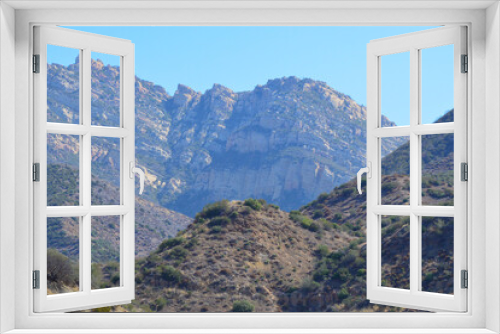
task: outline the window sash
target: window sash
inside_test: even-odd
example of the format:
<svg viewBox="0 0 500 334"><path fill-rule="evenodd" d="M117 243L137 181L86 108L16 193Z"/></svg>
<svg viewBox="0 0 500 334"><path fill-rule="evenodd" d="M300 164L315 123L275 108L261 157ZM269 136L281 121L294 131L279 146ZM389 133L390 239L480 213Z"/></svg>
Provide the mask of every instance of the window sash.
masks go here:
<svg viewBox="0 0 500 334"><path fill-rule="evenodd" d="M134 179L129 177L129 162L135 162L135 149L134 128L135 124L134 93L135 78L134 73L134 45L129 41L59 28L39 26L34 28L34 54L40 54L40 73L34 74L34 161L40 163L40 182L34 183L34 270L40 270L40 289L33 289L35 312L71 311L111 305L127 304L134 298L135 218L135 198ZM49 44L80 50L80 124L47 123L47 48ZM79 291L47 296L47 217L79 217ZM80 140L79 175L80 206L47 206L47 134L66 134L79 136ZM91 126L91 51L117 55L121 57L120 96L120 127ZM120 287L92 290L91 285L91 242L91 217L106 215L120 215ZM91 139L98 136L120 138L120 205L95 206L91 202Z"/></svg>
<svg viewBox="0 0 500 334"><path fill-rule="evenodd" d="M467 308L467 289L461 289L460 270L467 270L467 183L460 180L460 162L467 162L467 131L466 116L467 76L460 72L460 56L467 53L465 40L466 28L456 26L436 29L377 40L370 42L367 51L368 72L367 149L367 162L372 165L372 177L367 180L367 298L374 303L425 310L454 311L465 312ZM454 43L454 123L420 124L420 50ZM447 295L420 291L422 275L421 216L454 217L454 295ZM419 202L421 191L421 135L454 133L454 207L422 206ZM380 122L381 117L380 98L380 75L381 56L401 52L410 52L410 125L390 128L382 128ZM406 290L381 286L381 249L381 224L380 220L382 215L401 215L410 217L410 289ZM410 136L410 205L404 206L381 205L381 159L380 138L394 136Z"/></svg>

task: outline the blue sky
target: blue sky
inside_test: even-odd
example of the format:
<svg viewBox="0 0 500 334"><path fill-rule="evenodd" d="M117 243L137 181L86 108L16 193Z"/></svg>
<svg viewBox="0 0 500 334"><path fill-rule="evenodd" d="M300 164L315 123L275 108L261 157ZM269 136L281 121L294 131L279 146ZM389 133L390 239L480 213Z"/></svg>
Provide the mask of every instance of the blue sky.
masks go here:
<svg viewBox="0 0 500 334"><path fill-rule="evenodd" d="M131 40L135 44L136 58L136 76L163 86L169 94L173 94L178 84L182 83L202 92L212 87L215 82L237 91L251 90L258 84L264 84L270 79L287 76L305 77L326 82L333 88L352 97L358 103L366 105L366 45L370 40L422 30L431 27L68 27L74 29ZM446 111L453 107L453 89L444 83L450 83L450 66L442 66L449 62L449 50L433 52L432 61L423 61L423 78L427 78L422 105L423 122L432 122ZM404 57L393 56L393 60L383 62L382 76L383 80L382 112L399 125L407 124L407 115L409 95L407 83L409 79ZM70 57L63 52L51 55L48 61L64 64L74 60L73 53ZM103 60L116 64L112 58ZM451 67L451 81L454 76Z"/></svg>

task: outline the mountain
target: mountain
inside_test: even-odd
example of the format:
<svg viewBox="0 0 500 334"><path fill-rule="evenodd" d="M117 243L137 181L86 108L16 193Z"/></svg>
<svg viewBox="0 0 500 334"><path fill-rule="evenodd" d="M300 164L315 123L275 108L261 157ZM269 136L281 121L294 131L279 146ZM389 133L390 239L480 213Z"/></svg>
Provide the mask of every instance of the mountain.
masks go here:
<svg viewBox="0 0 500 334"><path fill-rule="evenodd" d="M350 179L365 162L365 130L366 108L358 104L348 96L333 89L323 82L291 77L270 80L248 92L235 92L217 83L203 94L181 84L172 97L163 88L153 83L136 78L136 163L145 170L147 186L144 196L150 201L192 217L208 203L225 199L263 198L280 206L287 211L305 204L323 192L327 192ZM51 63L48 67L48 119L60 122L76 122L78 111L78 66L74 64L66 66ZM119 102L119 69L95 59L92 63L92 105L93 125L119 125L117 109ZM114 173L118 147L108 138L93 143L96 176L117 185ZM403 143L400 138L384 141L382 149L385 155ZM60 137L52 140L65 143L68 150L75 146L69 139ZM382 123L386 126L395 125L383 116Z"/></svg>
<svg viewBox="0 0 500 334"><path fill-rule="evenodd" d="M136 299L130 304L112 310L143 312L227 312L242 308L259 312L357 312L416 311L370 304L366 299L366 197L356 193L356 180L351 180L328 193L324 193L297 211L285 212L263 200L248 199L244 201L222 201L210 204L197 214L194 222L175 238L163 241L156 250L136 263ZM424 291L453 294L453 218L425 217L422 221L422 285ZM382 286L409 288L409 221L406 217L382 216ZM434 205L451 205L453 200L453 180L448 169L453 146L436 136L426 142L423 160L427 161L432 156L434 167L423 182L422 201ZM404 204L401 199L409 194L407 171L401 172L397 163L408 151L408 146L404 144L383 159L382 164L395 167L386 171L381 183L391 185L382 190L388 204ZM451 110L441 120L453 114ZM448 166L441 170L435 166Z"/></svg>

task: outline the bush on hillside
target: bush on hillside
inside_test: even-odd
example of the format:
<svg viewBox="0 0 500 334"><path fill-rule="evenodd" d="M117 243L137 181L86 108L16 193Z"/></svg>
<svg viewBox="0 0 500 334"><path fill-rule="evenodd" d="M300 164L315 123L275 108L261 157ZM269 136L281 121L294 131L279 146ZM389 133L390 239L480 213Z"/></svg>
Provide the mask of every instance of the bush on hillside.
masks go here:
<svg viewBox="0 0 500 334"><path fill-rule="evenodd" d="M233 303L232 313L233 312L253 312L255 308L253 304L246 300L238 300Z"/></svg>
<svg viewBox="0 0 500 334"><path fill-rule="evenodd" d="M224 200L216 202L205 205L201 212L197 214L197 220L200 218L208 218L208 219L212 218L226 214L227 211L229 207L229 201L227 200Z"/></svg>
<svg viewBox="0 0 500 334"><path fill-rule="evenodd" d="M50 247L47 251L47 279L48 283L54 282L59 285L64 284L72 286L76 284L78 280L78 273L76 272L75 267L71 261L68 257L62 254L57 250Z"/></svg>
<svg viewBox="0 0 500 334"><path fill-rule="evenodd" d="M168 248L171 248L182 244L185 240L184 238L180 237L177 237L169 239L163 241L159 246L158 248L160 252Z"/></svg>
<svg viewBox="0 0 500 334"><path fill-rule="evenodd" d="M262 208L262 202L258 200L251 198L244 200L244 205L249 207L256 211L260 211Z"/></svg>

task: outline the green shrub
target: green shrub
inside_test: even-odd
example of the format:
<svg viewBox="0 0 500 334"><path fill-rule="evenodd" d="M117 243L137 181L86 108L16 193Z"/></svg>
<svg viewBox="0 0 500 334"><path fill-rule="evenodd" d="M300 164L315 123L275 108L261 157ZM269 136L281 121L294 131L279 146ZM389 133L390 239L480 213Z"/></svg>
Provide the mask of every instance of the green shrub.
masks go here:
<svg viewBox="0 0 500 334"><path fill-rule="evenodd" d="M318 248L318 253L321 258L326 257L327 257L330 252L329 251L328 247L325 245L319 245Z"/></svg>
<svg viewBox="0 0 500 334"><path fill-rule="evenodd" d="M322 224L324 229L328 231L332 230L333 228L333 223L332 223L327 220L323 218L322 218L319 220Z"/></svg>
<svg viewBox="0 0 500 334"><path fill-rule="evenodd" d="M354 267L358 268L363 267L367 266L366 265L366 261L364 257L357 257L355 261L354 262Z"/></svg>
<svg viewBox="0 0 500 334"><path fill-rule="evenodd" d="M173 259L180 260L184 260L186 257L188 253L188 252L184 247L180 246L176 246L168 253L168 257Z"/></svg>
<svg viewBox="0 0 500 334"><path fill-rule="evenodd" d="M301 214L297 211L291 211L289 215L290 219L300 224L303 228L316 232L320 230L320 225L312 220L312 219L308 218Z"/></svg>
<svg viewBox="0 0 500 334"><path fill-rule="evenodd" d="M355 274L358 276L365 276L366 274L366 269L358 269L357 273Z"/></svg>
<svg viewBox="0 0 500 334"><path fill-rule="evenodd" d="M438 199L442 198L447 196L445 192L444 191L440 189L431 188L426 190L427 194L433 198Z"/></svg>
<svg viewBox="0 0 500 334"><path fill-rule="evenodd" d="M222 227L220 226L214 226L210 229L210 233L217 234L217 233L221 233L222 231Z"/></svg>
<svg viewBox="0 0 500 334"><path fill-rule="evenodd" d="M159 271L161 276L165 281L177 284L181 282L183 277L182 273L180 271L169 265L164 265L159 267Z"/></svg>
<svg viewBox="0 0 500 334"><path fill-rule="evenodd" d="M239 215L238 212L234 211L229 215L229 217L232 221L233 220L237 219Z"/></svg>
<svg viewBox="0 0 500 334"><path fill-rule="evenodd" d="M255 308L253 304L246 300L238 300L233 303L232 312L253 312Z"/></svg>
<svg viewBox="0 0 500 334"><path fill-rule="evenodd" d="M322 193L318 196L317 200L318 202L322 202L326 200L328 197L329 196L328 193Z"/></svg>
<svg viewBox="0 0 500 334"><path fill-rule="evenodd" d="M244 200L244 205L249 207L253 209L253 210L260 211L262 208L262 203L258 200L251 198Z"/></svg>
<svg viewBox="0 0 500 334"><path fill-rule="evenodd" d="M387 183L383 183L381 188L383 196L384 195L390 193L397 188L398 184L397 182L385 182Z"/></svg>
<svg viewBox="0 0 500 334"><path fill-rule="evenodd" d="M423 281L425 282L429 282L433 280L434 278L434 274L432 273L427 273L425 276Z"/></svg>
<svg viewBox="0 0 500 334"><path fill-rule="evenodd" d="M101 284L103 275L102 274L102 270L99 264L97 263L92 263L91 268L91 288L94 289L101 288Z"/></svg>
<svg viewBox="0 0 500 334"><path fill-rule="evenodd" d="M240 213L244 215L247 215L252 212L252 209L250 207L246 206L245 206L241 209Z"/></svg>
<svg viewBox="0 0 500 334"><path fill-rule="evenodd" d="M330 253L329 258L333 259L334 260L340 260L343 256L344 255L342 251L336 251L338 252L334 252Z"/></svg>
<svg viewBox="0 0 500 334"><path fill-rule="evenodd" d="M310 231L314 232L318 232L320 229L320 225L315 222L311 222L308 228Z"/></svg>
<svg viewBox="0 0 500 334"><path fill-rule="evenodd" d="M324 213L323 211L318 209L319 210L315 210L313 214L313 218L316 219L324 217Z"/></svg>
<svg viewBox="0 0 500 334"><path fill-rule="evenodd" d="M209 227L220 226L225 226L231 223L231 220L227 217L216 217L212 219L208 224Z"/></svg>
<svg viewBox="0 0 500 334"><path fill-rule="evenodd" d="M274 204L271 204L268 206L274 209L278 210L281 208L279 206Z"/></svg>
<svg viewBox="0 0 500 334"><path fill-rule="evenodd" d="M350 197L352 195L356 192L356 188L352 187L353 188L346 188L342 189L341 196L344 198Z"/></svg>
<svg viewBox="0 0 500 334"><path fill-rule="evenodd" d="M326 266L323 266L321 267L315 271L314 270L313 277L314 281L319 282L323 281L329 274L330 272Z"/></svg>
<svg viewBox="0 0 500 334"><path fill-rule="evenodd" d="M171 248L182 244L185 240L184 238L180 237L177 237L169 239L163 241L159 246L158 248L159 252L161 252L166 249L169 248Z"/></svg>
<svg viewBox="0 0 500 334"><path fill-rule="evenodd" d="M205 206L201 212L199 213L199 217L204 218L209 218L209 219L214 217L224 215L227 211L229 207L229 201L227 200L224 200L220 201L205 205Z"/></svg>
<svg viewBox="0 0 500 334"><path fill-rule="evenodd" d="M190 239L185 246L187 249L191 249L198 244L198 239L193 237L193 238Z"/></svg>
<svg viewBox="0 0 500 334"><path fill-rule="evenodd" d="M59 284L75 285L78 280L78 273L75 268L70 259L55 249L49 248L47 251L47 279L48 283L52 282L61 285Z"/></svg>
<svg viewBox="0 0 500 334"><path fill-rule="evenodd" d="M119 273L114 274L111 278L111 280L110 280L113 285L114 286L118 286L120 282L120 277Z"/></svg>
<svg viewBox="0 0 500 334"><path fill-rule="evenodd" d="M339 300L341 300L341 301L345 299L349 296L349 293L346 288L343 288L339 291L338 296Z"/></svg>
<svg viewBox="0 0 500 334"><path fill-rule="evenodd" d="M160 297L155 300L156 307L157 305L157 311L159 311L163 309L163 307L167 305L167 299L163 297Z"/></svg>
<svg viewBox="0 0 500 334"><path fill-rule="evenodd" d="M301 287L302 290L306 292L311 292L317 290L321 285L317 282L309 278L307 278L303 280Z"/></svg>
<svg viewBox="0 0 500 334"><path fill-rule="evenodd" d="M343 217L344 216L340 213L335 213L333 217L333 220L336 221L340 221Z"/></svg>
<svg viewBox="0 0 500 334"><path fill-rule="evenodd" d="M341 281L346 282L351 278L351 276L348 269L346 268L341 268L336 271L335 272L333 275L334 278Z"/></svg>

